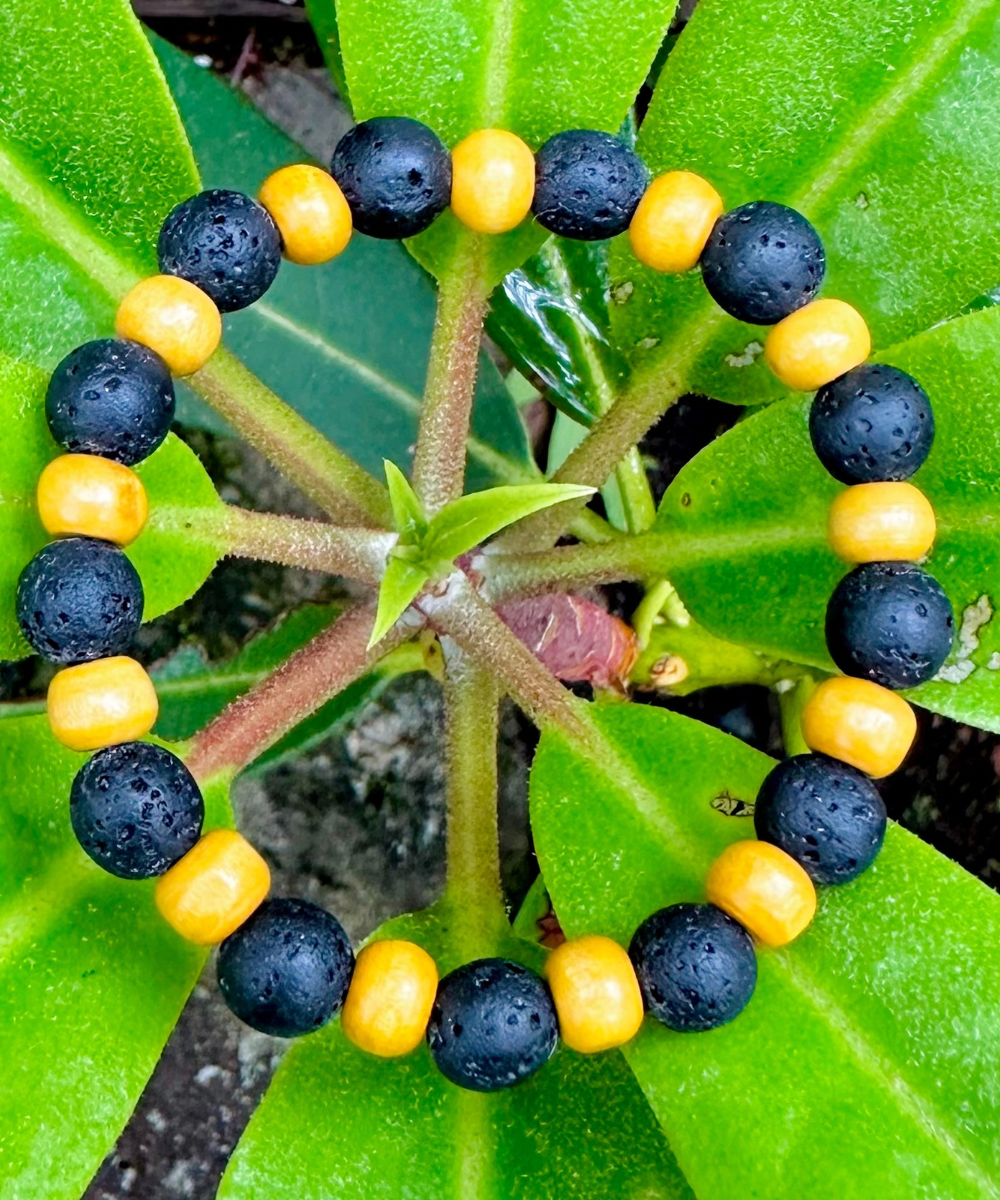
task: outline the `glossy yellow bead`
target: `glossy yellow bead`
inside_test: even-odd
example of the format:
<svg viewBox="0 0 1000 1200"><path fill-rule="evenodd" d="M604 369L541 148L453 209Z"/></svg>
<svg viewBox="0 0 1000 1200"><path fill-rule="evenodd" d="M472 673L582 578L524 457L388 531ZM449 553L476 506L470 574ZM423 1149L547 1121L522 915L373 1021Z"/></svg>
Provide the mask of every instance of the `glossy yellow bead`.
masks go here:
<svg viewBox="0 0 1000 1200"><path fill-rule="evenodd" d="M707 180L691 172L672 171L655 178L645 192L633 216L629 229L630 242L636 258L645 265L661 272L677 273L689 270L696 266L714 225L723 212L723 199Z"/></svg>
<svg viewBox="0 0 1000 1200"><path fill-rule="evenodd" d="M65 454L48 463L39 478L36 495L40 519L47 532L55 536L74 534L98 538L124 546L133 541L144 527L148 514L147 496L141 480L129 467L105 458L83 454Z"/></svg>
<svg viewBox="0 0 1000 1200"><path fill-rule="evenodd" d="M708 900L737 920L761 943L774 947L785 945L801 934L812 921L816 908L816 891L811 879L802 867L784 851L768 843L749 840L731 844L714 862L707 875L706 888Z"/></svg>
<svg viewBox="0 0 1000 1200"><path fill-rule="evenodd" d="M158 713L158 702L153 684L143 667L129 656L116 656L64 668L53 677L48 688L47 711L52 732L59 741L74 750L85 751L142 738L152 729Z"/></svg>
<svg viewBox="0 0 1000 1200"><path fill-rule="evenodd" d="M640 988L628 954L620 945L606 937L591 935L566 941L551 953L546 961L545 970L557 1012L561 1038L570 1048L582 1053L594 1053L623 1045L633 1038L642 1024L644 1010Z"/></svg>
<svg viewBox="0 0 1000 1200"><path fill-rule="evenodd" d="M387 940L370 943L358 955L351 983L342 1011L342 1027L347 1038L361 1049L381 1057L394 1057L410 1053L423 1039L438 987L438 972L433 958L417 944L401 940Z"/></svg>
<svg viewBox="0 0 1000 1200"><path fill-rule="evenodd" d="M458 144L452 152L452 179L451 208L457 218L468 227L479 233L496 234L512 230L523 221L530 211L534 194L535 176L534 156L528 146L517 136L507 131L490 129L475 132Z"/></svg>
<svg viewBox="0 0 1000 1200"><path fill-rule="evenodd" d="M890 774L902 764L916 736L916 718L910 705L898 694L868 680L845 677L833 677L822 682L815 690L804 708L801 721L803 738L811 749L846 762L876 778Z"/></svg>
<svg viewBox="0 0 1000 1200"><path fill-rule="evenodd" d="M837 555L852 563L895 560L910 561L922 558L932 547L936 533L936 522L933 509L926 497L911 483L886 481L853 485L839 494L831 504L828 521L828 536L831 547Z"/></svg>
<svg viewBox="0 0 1000 1200"><path fill-rule="evenodd" d="M266 179L259 192L259 200L273 218L282 238L284 255L289 261L302 265L314 265L326 262L340 254L348 245L352 232L352 218L349 206L338 184L328 172L306 163L278 169Z"/></svg>
<svg viewBox="0 0 1000 1200"><path fill-rule="evenodd" d="M838 299L819 299L795 311L776 324L767 337L764 352L765 359L774 374L788 387L794 390L809 391L815 390L864 362L871 350L870 334L864 319L853 307Z"/></svg>
<svg viewBox="0 0 1000 1200"><path fill-rule="evenodd" d="M222 329L220 313L214 301L193 284L176 276L158 275L139 282L122 300L116 318L117 336L142 343L160 355L174 375L183 376L199 370L213 354L220 341Z"/></svg>
<svg viewBox="0 0 1000 1200"><path fill-rule="evenodd" d="M166 921L186 940L201 946L217 945L242 925L264 900L270 887L270 874L266 862L240 834L231 830L217 830L204 835L196 845L158 880L155 893L157 908Z"/></svg>

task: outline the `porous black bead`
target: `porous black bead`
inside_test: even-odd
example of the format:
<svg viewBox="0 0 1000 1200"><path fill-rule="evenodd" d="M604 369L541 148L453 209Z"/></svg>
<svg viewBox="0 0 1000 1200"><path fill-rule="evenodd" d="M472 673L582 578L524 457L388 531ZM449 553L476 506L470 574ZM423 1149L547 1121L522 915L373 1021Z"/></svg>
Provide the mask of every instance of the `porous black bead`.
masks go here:
<svg viewBox="0 0 1000 1200"><path fill-rule="evenodd" d="M753 201L724 214L716 223L702 254L701 263L705 286L717 303L729 314L744 322L763 325L776 323L815 298L825 274L825 253L817 232L807 219L790 207L767 201Z"/></svg>
<svg viewBox="0 0 1000 1200"><path fill-rule="evenodd" d="M159 267L162 273L180 277L196 285L213 300L222 313L243 309L258 300L273 283L281 263L281 237L273 219L264 206L242 193L221 188L202 192L178 204L163 223L158 242Z"/></svg>
<svg viewBox="0 0 1000 1200"><path fill-rule="evenodd" d="M228 1006L239 1019L261 1032L280 1037L299 1037L321 1028L342 1008L354 968L354 955L346 934L336 918L315 904L299 899L279 898L266 900L244 924L224 940L220 948L217 967L219 987Z"/></svg>
<svg viewBox="0 0 1000 1200"><path fill-rule="evenodd" d="M536 153L536 182L532 209L539 223L552 232L569 238L595 240L616 236L627 229L648 181L648 173L640 157L619 139L607 133L589 130L570 130L553 135Z"/></svg>
<svg viewBox="0 0 1000 1200"><path fill-rule="evenodd" d="M438 1067L452 1083L473 1091L490 1092L511 1087L535 1073L549 1060L558 1040L558 1023L553 1001L547 984L531 970L502 958L488 958L470 962L453 971L440 982L427 1031L427 1043Z"/></svg>
<svg viewBox="0 0 1000 1200"><path fill-rule="evenodd" d="M78 772L71 788L70 811L72 827L83 849L101 868L121 878L138 879L161 875L193 847L200 837L204 816L204 803L199 787L184 763L167 749L150 743L132 742L111 746L97 752Z"/></svg>
<svg viewBox="0 0 1000 1200"><path fill-rule="evenodd" d="M758 794L754 814L755 829L759 839L779 847L797 861L817 884L846 883L861 874L874 860L882 846L886 825L886 807L870 778L855 767L821 754L813 753L792 757L778 764L766 778Z"/></svg>
<svg viewBox="0 0 1000 1200"><path fill-rule="evenodd" d="M866 363L846 373L820 389L813 400L810 413L810 432L815 452L830 474L839 481L848 484L909 479L926 460L934 438L934 420L930 401L919 383L908 374L892 366Z"/></svg>
<svg viewBox="0 0 1000 1200"><path fill-rule="evenodd" d="M449 204L452 179L451 157L447 149L433 131L419 121L403 117L378 117L362 122L351 129L340 139L333 156L331 170L351 209L354 226L368 236L390 239L411 237L425 230Z"/></svg>
<svg viewBox="0 0 1000 1200"><path fill-rule="evenodd" d="M844 577L835 589L827 606L825 631L829 653L838 667L847 675L868 679L890 689L912 688L935 677L950 652L954 634L953 609L944 591L932 575L914 564L890 561L861 564Z"/></svg>
<svg viewBox="0 0 1000 1200"><path fill-rule="evenodd" d="M123 339L100 339L83 344L65 357L52 374L46 396L46 415L53 438L69 451L99 455L131 466L151 454L164 441L175 415L175 393L169 369L159 355L139 343Z"/></svg>
<svg viewBox="0 0 1000 1200"><path fill-rule="evenodd" d="M752 938L742 925L714 905L682 903L663 908L650 916L637 929L631 941L629 951L647 1010L667 1027L678 1032L699 1032L722 1026L737 1017L747 1005L756 986L757 964Z"/></svg>
<svg viewBox="0 0 1000 1200"><path fill-rule="evenodd" d="M48 660L60 664L81 663L127 652L142 619L144 599L141 579L126 555L113 544L89 537L70 537L50 543L37 553L20 574L16 598L16 612L21 631L34 650Z"/></svg>

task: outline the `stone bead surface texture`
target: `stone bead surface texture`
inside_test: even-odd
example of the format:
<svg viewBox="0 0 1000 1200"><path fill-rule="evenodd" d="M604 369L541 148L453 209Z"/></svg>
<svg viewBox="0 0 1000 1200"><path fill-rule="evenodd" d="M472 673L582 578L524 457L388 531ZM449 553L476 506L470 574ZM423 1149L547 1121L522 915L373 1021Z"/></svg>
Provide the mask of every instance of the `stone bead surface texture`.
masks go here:
<svg viewBox="0 0 1000 1200"><path fill-rule="evenodd" d="M706 879L707 900L729 914L765 945L779 947L791 942L808 927L816 911L816 892L810 877L798 863L778 847L755 839L733 843L723 851L712 865Z"/></svg>
<svg viewBox="0 0 1000 1200"><path fill-rule="evenodd" d="M140 576L121 550L107 542L93 538L73 537L50 543L36 554L20 574L16 598L16 610L20 629L32 648L49 661L62 664L82 663L121 653L130 646L142 620L144 598Z"/></svg>
<svg viewBox="0 0 1000 1200"><path fill-rule="evenodd" d="M194 284L176 276L161 274L140 281L122 300L116 316L116 332L119 337L142 343L160 356L174 375L186 376L202 368L218 347L222 331L220 311L211 298Z"/></svg>
<svg viewBox="0 0 1000 1200"><path fill-rule="evenodd" d="M155 689L147 673L139 663L126 656L115 656L64 668L53 677L47 692L47 714L53 734L63 744L76 751L96 750L113 744L134 741L148 734L156 721L158 705Z"/></svg>
<svg viewBox="0 0 1000 1200"><path fill-rule="evenodd" d="M607 133L589 130L570 130L553 135L543 144L535 155L535 188L532 209L539 223L546 229L561 236L583 240L597 240L616 236L628 228L646 186L648 174L640 157L619 139Z"/></svg>
<svg viewBox="0 0 1000 1200"><path fill-rule="evenodd" d="M63 359L52 374L46 394L46 415L53 438L68 451L100 455L131 466L150 455L164 441L175 415L175 394L169 370L163 359L143 344L123 339L101 339L81 345Z"/></svg>
<svg viewBox="0 0 1000 1200"><path fill-rule="evenodd" d="M910 561L920 559L930 551L936 535L936 518L931 504L919 490L908 482L879 482L853 485L835 497L828 514L828 536L831 547L840 558L853 563L895 560Z"/></svg>
<svg viewBox="0 0 1000 1200"><path fill-rule="evenodd" d="M298 164L279 169L269 176L260 189L259 200L272 216L280 233L284 257L298 265L317 265L328 261L342 252L349 243L353 226L350 208L338 184L327 172L308 164Z"/></svg>
<svg viewBox="0 0 1000 1200"><path fill-rule="evenodd" d="M568 940L553 950L546 961L545 971L557 1013L560 1035L567 1046L581 1053L595 1053L626 1044L638 1031L643 1021L643 1001L633 966L625 950L609 938L593 935Z"/></svg>
<svg viewBox="0 0 1000 1200"><path fill-rule="evenodd" d="M712 230L723 209L723 200L708 181L689 171L672 171L659 176L652 181L639 202L629 227L629 234L632 251L640 262L655 270L667 273L679 273L692 269L697 265Z"/></svg>
<svg viewBox="0 0 1000 1200"><path fill-rule="evenodd" d="M243 924L265 899L270 886L270 873L266 863L254 848L239 834L231 830L216 830L207 834L158 880L155 895L156 905L164 919L183 937L195 944L206 946L219 944Z"/></svg>
<svg viewBox="0 0 1000 1200"><path fill-rule="evenodd" d="M758 793L753 817L758 838L779 847L799 863L816 884L840 884L854 879L869 867L881 849L886 827L886 807L868 776L855 768L821 754L802 754L786 759L771 771Z"/></svg>
<svg viewBox="0 0 1000 1200"><path fill-rule="evenodd" d="M124 546L130 544L141 532L148 517L148 502L144 486L138 476L129 468L112 460L91 455L65 454L47 464L39 478L36 494L39 516L45 531L54 536L72 534L89 536Z"/></svg>
<svg viewBox="0 0 1000 1200"><path fill-rule="evenodd" d="M426 229L449 203L452 183L452 162L447 150L433 131L418 121L403 117L378 117L360 123L345 134L337 145L332 161L332 173L351 209L354 225L360 232L372 237L392 239L412 237Z"/></svg>
<svg viewBox="0 0 1000 1200"><path fill-rule="evenodd" d="M474 231L485 234L500 234L516 228L529 214L534 194L535 178L535 160L528 146L517 136L504 130L486 129L471 134L456 146L452 153L452 175L451 208L458 220Z"/></svg>
<svg viewBox="0 0 1000 1200"><path fill-rule="evenodd" d="M251 917L220 945L217 968L219 987L228 1006L240 1020L263 1033L286 1038L302 1036L323 1027L342 1006L354 967L354 957L348 938L336 918L318 906L304 900L281 898L265 900Z"/></svg>
<svg viewBox="0 0 1000 1200"><path fill-rule="evenodd" d="M929 399L917 381L904 372L887 365L865 363L822 387L815 397L810 410L810 433L815 452L829 473L840 482L848 484L909 479L925 461L932 445L935 426Z"/></svg>
<svg viewBox="0 0 1000 1200"><path fill-rule="evenodd" d="M726 1024L740 1014L752 998L757 978L757 961L752 939L743 926L715 905L682 903L667 907L651 915L636 930L629 949L646 1005L653 1016L676 1032L701 1032Z"/></svg>
<svg viewBox="0 0 1000 1200"><path fill-rule="evenodd" d="M559 1039L556 1013L548 987L533 971L502 958L480 959L459 967L441 981L427 1031L428 1045L437 1066L450 1081L469 1090L489 1092L511 1087L533 1074L547 1062Z"/></svg>
<svg viewBox="0 0 1000 1200"><path fill-rule="evenodd" d="M818 234L806 218L791 208L768 201L752 201L728 212L717 221L708 239L701 257L704 283L711 296L725 311L740 321L760 325L774 324L811 301L821 286L825 272L825 254Z"/></svg>
<svg viewBox="0 0 1000 1200"><path fill-rule="evenodd" d="M200 193L178 204L163 222L158 241L159 268L162 274L180 277L197 286L214 301L220 312L230 312L245 308L263 296L275 279L281 263L281 238L273 218L261 204L240 192L222 189L212 189Z"/></svg>
<svg viewBox="0 0 1000 1200"><path fill-rule="evenodd" d="M360 951L341 1017L342 1028L346 1037L362 1050L380 1057L394 1057L410 1053L423 1041L437 991L438 975L435 960L421 947L409 941L389 939L371 943Z"/></svg>
<svg viewBox="0 0 1000 1200"><path fill-rule="evenodd" d="M198 842L205 813L200 788L182 761L163 747L141 741L107 747L93 756L77 773L70 793L70 818L76 837L85 851L101 868L121 878L138 879L161 875Z"/></svg>
<svg viewBox="0 0 1000 1200"><path fill-rule="evenodd" d="M801 723L802 733L808 748L848 763L876 779L892 773L902 764L915 738L917 727L913 710L902 697L870 681L846 677L832 677L819 684L804 706Z"/></svg>
<svg viewBox="0 0 1000 1200"><path fill-rule="evenodd" d="M828 604L825 627L827 645L835 664L847 675L868 679L889 689L913 688L934 678L950 652L955 631L951 605L943 589L929 573L909 563L877 562L859 565L839 582Z"/></svg>
<svg viewBox="0 0 1000 1200"><path fill-rule="evenodd" d="M871 336L864 319L854 308L842 301L830 298L816 300L786 317L770 331L765 341L764 358L774 375L791 390L814 391L864 362L871 350Z"/></svg>

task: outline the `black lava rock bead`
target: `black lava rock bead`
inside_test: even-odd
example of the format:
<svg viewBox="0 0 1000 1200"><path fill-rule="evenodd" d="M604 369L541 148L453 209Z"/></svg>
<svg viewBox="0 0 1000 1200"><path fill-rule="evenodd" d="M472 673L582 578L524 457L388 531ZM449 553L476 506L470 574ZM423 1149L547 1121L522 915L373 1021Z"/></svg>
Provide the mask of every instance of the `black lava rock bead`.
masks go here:
<svg viewBox="0 0 1000 1200"><path fill-rule="evenodd" d="M150 743L133 742L110 746L97 752L78 772L71 788L70 813L73 829L83 849L101 868L121 878L138 879L161 875L193 847L200 837L204 816L204 803L199 787L184 763L167 749Z"/></svg>
<svg viewBox="0 0 1000 1200"><path fill-rule="evenodd" d="M451 156L439 138L421 122L406 117L379 117L362 122L350 130L340 139L333 156L331 170L351 209L355 228L369 236L388 239L408 238L424 231L449 204L452 179Z"/></svg>
<svg viewBox="0 0 1000 1200"><path fill-rule="evenodd" d="M870 866L882 847L886 826L886 807L870 778L856 768L819 753L797 755L778 764L765 780L757 796L754 815L755 830L760 840L777 846L796 860L817 884L842 884L855 878Z"/></svg>
<svg viewBox="0 0 1000 1200"><path fill-rule="evenodd" d="M817 232L807 219L790 207L767 201L755 201L743 205L725 214L716 222L702 255L701 261L704 283L711 296L728 313L743 322L762 325L774 324L814 299L822 283L825 272L825 253Z"/></svg>
<svg viewBox="0 0 1000 1200"><path fill-rule="evenodd" d="M670 1029L679 1032L699 1032L722 1026L737 1017L748 1004L757 983L757 963L752 938L739 923L714 905L682 903L663 908L646 919L634 933L629 950L647 1010Z"/></svg>
<svg viewBox="0 0 1000 1200"><path fill-rule="evenodd" d="M912 564L901 562L876 562L859 565L841 580L827 606L825 631L828 649L836 665L847 675L869 679L887 688L900 689L914 687L933 678L949 655L954 635L953 611L947 596L931 574Z"/></svg>
<svg viewBox="0 0 1000 1200"><path fill-rule="evenodd" d="M241 1021L264 1033L285 1038L302 1036L321 1028L342 1008L354 968L354 955L345 932L336 918L320 907L304 900L280 898L266 900L242 926L222 942L217 967L219 987L228 1006Z"/></svg>
<svg viewBox="0 0 1000 1200"><path fill-rule="evenodd" d="M909 479L925 461L932 445L935 427L930 401L918 382L905 372L887 365L866 363L846 373L820 389L813 400L810 413L810 433L816 454L831 475L842 483L848 484Z"/></svg>
<svg viewBox="0 0 1000 1200"><path fill-rule="evenodd" d="M536 183L532 209L539 223L552 232L569 238L595 240L616 236L627 229L648 181L648 173L640 157L619 139L607 133L587 130L570 130L553 135L536 153Z"/></svg>
<svg viewBox="0 0 1000 1200"><path fill-rule="evenodd" d="M164 441L174 417L175 395L171 375L164 361L154 352L139 343L123 339L102 339L88 342L72 351L56 368L49 383L46 398L46 414L52 437L68 451L100 455L131 466L150 455Z"/></svg>
<svg viewBox="0 0 1000 1200"><path fill-rule="evenodd" d="M280 234L271 216L263 206L243 193L221 189L203 191L177 205L167 217L159 235L158 250L160 273L178 276L196 285L214 301L221 312L230 312L244 308L258 300L272 284L280 268L282 247Z"/></svg>
<svg viewBox="0 0 1000 1200"><path fill-rule="evenodd" d="M428 1046L438 1067L450 1081L471 1091L490 1092L513 1086L536 1072L547 1062L555 1048L558 1036L557 1016L548 986L538 975L524 967L504 959L488 958L467 963L446 976L440 983L427 1031Z"/></svg>
<svg viewBox="0 0 1000 1200"><path fill-rule="evenodd" d="M113 544L89 537L71 537L52 542L39 551L20 574L16 597L16 612L21 631L33 649L49 661L61 664L81 663L126 652L142 620L144 597L140 577L126 555Z"/></svg>

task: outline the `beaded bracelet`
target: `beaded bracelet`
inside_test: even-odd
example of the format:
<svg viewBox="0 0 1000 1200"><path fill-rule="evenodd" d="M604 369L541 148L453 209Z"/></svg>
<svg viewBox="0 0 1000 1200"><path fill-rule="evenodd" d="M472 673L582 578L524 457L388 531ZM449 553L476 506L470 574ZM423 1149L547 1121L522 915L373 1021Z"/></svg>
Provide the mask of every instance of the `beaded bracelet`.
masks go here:
<svg viewBox="0 0 1000 1200"><path fill-rule="evenodd" d="M54 736L75 750L97 751L73 780L71 823L83 849L105 870L127 879L158 877L155 904L178 933L199 945L219 945L217 980L228 1005L246 1024L288 1038L318 1029L340 1010L346 1037L376 1056L406 1055L425 1039L442 1074L463 1087L486 1092L510 1086L539 1070L561 1040L585 1054L623 1045L638 1032L646 1011L678 1033L717 1028L743 1012L757 984L756 943L782 947L804 931L816 911L816 885L849 882L869 866L883 844L887 812L871 780L899 767L917 729L911 708L895 691L930 680L950 651L953 621L947 596L915 562L931 548L936 527L929 503L907 480L926 458L934 433L930 403L917 381L891 367L865 364L871 341L861 315L842 301L816 298L826 269L823 247L810 222L789 207L757 200L726 213L714 187L690 171L672 171L651 181L635 152L607 133L576 130L554 136L534 155L516 135L495 129L474 132L449 153L432 131L412 119L389 117L362 122L339 141L330 174L308 164L282 168L267 179L257 201L232 191L207 191L178 205L163 224L158 246L161 274L138 284L120 304L114 340L90 341L56 367L45 401L51 434L69 453L47 465L37 486L40 519L55 540L37 554L19 579L16 612L34 650L62 667L48 689L48 714ZM164 440L175 410L172 377L200 369L220 341L221 316L258 300L274 280L282 256L302 265L325 262L344 250L354 228L373 237L404 238L426 229L449 204L458 220L479 233L507 232L533 211L542 227L566 237L593 240L628 232L637 258L661 272L701 269L707 289L722 309L744 322L773 325L764 349L769 367L790 389L817 390L809 419L813 444L826 469L849 488L837 497L830 512L829 543L855 567L839 584L828 606L825 637L842 675L821 682L805 707L801 729L811 753L782 761L765 779L755 806L756 839L731 844L709 869L705 903L672 904L643 921L626 950L602 935L566 940L548 956L544 979L522 966L496 957L465 964L439 981L435 962L420 946L401 940L375 941L355 955L338 920L305 900L270 898L268 865L239 833L222 829L203 834L204 804L198 784L177 756L143 738L157 719L156 695L147 673L125 653L142 617L142 584L121 548L137 536L146 518L146 494L131 468Z"/></svg>

